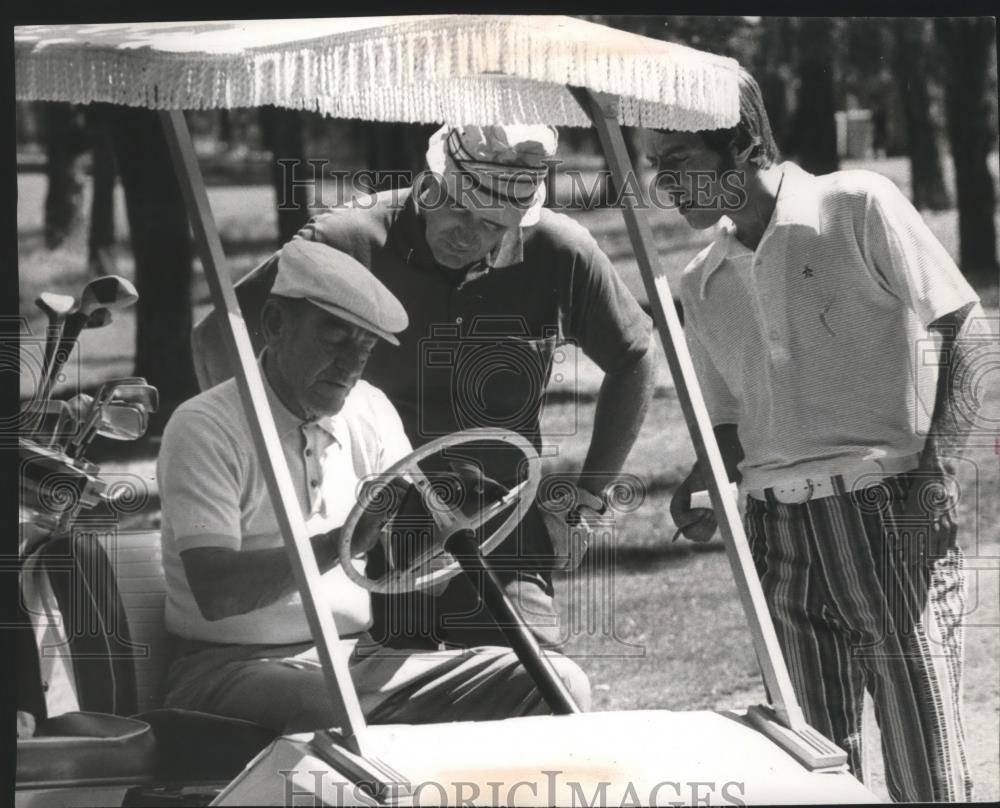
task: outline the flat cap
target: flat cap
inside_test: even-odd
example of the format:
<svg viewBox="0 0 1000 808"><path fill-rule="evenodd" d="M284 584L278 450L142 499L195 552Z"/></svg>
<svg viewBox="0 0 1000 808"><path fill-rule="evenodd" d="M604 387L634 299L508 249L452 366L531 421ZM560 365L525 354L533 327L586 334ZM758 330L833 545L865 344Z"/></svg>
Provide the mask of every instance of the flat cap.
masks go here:
<svg viewBox="0 0 1000 808"><path fill-rule="evenodd" d="M320 242L296 238L282 247L279 255L277 276L270 292L279 296L304 299L346 321L370 331L393 345L400 344L394 334L402 331L408 326L408 317L401 303L366 267L348 254Z"/></svg>

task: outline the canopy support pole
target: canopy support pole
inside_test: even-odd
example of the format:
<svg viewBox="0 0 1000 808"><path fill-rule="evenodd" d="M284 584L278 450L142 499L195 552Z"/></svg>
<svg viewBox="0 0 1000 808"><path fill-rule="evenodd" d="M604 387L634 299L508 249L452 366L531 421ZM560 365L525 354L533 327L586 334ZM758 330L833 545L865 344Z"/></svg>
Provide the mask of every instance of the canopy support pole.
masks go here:
<svg viewBox="0 0 1000 808"><path fill-rule="evenodd" d="M771 708L751 707L747 714L757 726L803 762L816 768L844 764L846 753L807 725L796 697L778 641L723 462L665 274L661 271L648 214L639 212L638 205L649 209L648 199L631 164L618 117L618 97L580 87L569 88L595 125L615 188L623 200L623 212L653 317L676 389L677 396L701 467L709 470L707 486L748 623L761 672L771 703Z"/></svg>
<svg viewBox="0 0 1000 808"><path fill-rule="evenodd" d="M323 598L319 570L267 399L260 372L236 296L183 111L167 110L159 113L189 215L198 251L209 285L214 306L226 324L221 329L229 361L232 366L268 489L322 667L333 712L342 719L340 734L348 751L367 758L365 738L366 725L332 615Z"/></svg>

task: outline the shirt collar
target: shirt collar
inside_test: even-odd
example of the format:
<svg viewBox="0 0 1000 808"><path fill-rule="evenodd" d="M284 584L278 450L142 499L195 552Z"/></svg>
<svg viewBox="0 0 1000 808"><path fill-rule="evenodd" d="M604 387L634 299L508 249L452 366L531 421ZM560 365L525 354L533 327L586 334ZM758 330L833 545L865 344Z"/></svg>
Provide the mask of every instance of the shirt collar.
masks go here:
<svg viewBox="0 0 1000 808"><path fill-rule="evenodd" d="M793 226L806 228L815 232L819 232L819 201L813 187L814 176L792 162L779 163L782 177L773 213L756 251L751 251L736 238L736 224L728 217L723 215L718 224L715 236L703 263L699 293L701 299L705 299L708 282L713 273L728 259L748 254L756 254L777 227Z"/></svg>
<svg viewBox="0 0 1000 808"><path fill-rule="evenodd" d="M299 434L303 428L307 429L315 425L321 429L342 445L344 445L340 431L343 427L341 413L305 421L293 413L286 407L272 387L264 370L264 356L266 352L266 347L258 358L258 365L264 384L265 391L272 413L278 435L283 441L293 434Z"/></svg>
<svg viewBox="0 0 1000 808"><path fill-rule="evenodd" d="M501 268L517 264L523 263L524 229L519 227L508 232L491 254L486 258L491 268Z"/></svg>
<svg viewBox="0 0 1000 808"><path fill-rule="evenodd" d="M809 228L815 232L819 232L819 196L816 192L816 177L794 163L784 162L779 165L783 177L772 219L772 225L783 226L789 225Z"/></svg>
<svg viewBox="0 0 1000 808"><path fill-rule="evenodd" d="M702 263L699 297L704 300L709 279L737 247L743 246L735 237L736 226L729 217L723 216L716 226L716 233L705 257Z"/></svg>
<svg viewBox="0 0 1000 808"><path fill-rule="evenodd" d="M327 416L311 421L304 422L302 427L307 428L314 425L324 432L340 445L343 446L344 442L342 434L343 425L342 412L331 416Z"/></svg>

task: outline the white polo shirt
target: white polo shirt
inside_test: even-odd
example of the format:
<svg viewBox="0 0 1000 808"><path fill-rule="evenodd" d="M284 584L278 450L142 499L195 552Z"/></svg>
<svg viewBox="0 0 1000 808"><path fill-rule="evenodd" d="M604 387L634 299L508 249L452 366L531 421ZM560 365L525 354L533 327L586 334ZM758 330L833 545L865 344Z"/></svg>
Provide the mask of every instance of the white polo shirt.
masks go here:
<svg viewBox="0 0 1000 808"><path fill-rule="evenodd" d="M167 589L166 626L170 632L185 638L221 643L248 644L278 644L308 641L311 635L297 589L275 603L246 614L209 621L202 616L187 581L179 553L195 547L222 547L245 550L284 547L277 521L234 378L187 401L176 410L165 429L158 461L158 479L162 502L162 550ZM341 526L355 501L359 479L387 468L412 450L397 413L382 391L359 380L338 415L304 423L284 406L265 381L265 387L309 536ZM350 580L338 564L322 576L325 595L340 634L364 631L372 624L369 593Z"/></svg>
<svg viewBox="0 0 1000 808"><path fill-rule="evenodd" d="M745 455L741 468L745 488L764 488L789 481L848 472L857 462L907 456L921 452L935 401L937 370L928 349L940 341L926 330L930 322L979 299L915 209L892 182L874 172L855 170L815 177L791 163L780 164L783 177L772 218L755 252L738 242L732 221L723 217L716 239L686 267L680 285L687 339L713 424L736 423Z"/></svg>

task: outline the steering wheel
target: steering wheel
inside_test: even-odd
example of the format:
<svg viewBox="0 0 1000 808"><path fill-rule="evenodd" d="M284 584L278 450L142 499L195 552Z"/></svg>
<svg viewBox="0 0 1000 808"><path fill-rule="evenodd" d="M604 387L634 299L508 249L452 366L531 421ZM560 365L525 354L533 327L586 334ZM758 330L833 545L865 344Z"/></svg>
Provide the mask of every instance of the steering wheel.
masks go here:
<svg viewBox="0 0 1000 808"><path fill-rule="evenodd" d="M492 552L514 528L523 516L527 504L533 501L540 479L541 460L531 444L520 434L506 429L478 428L453 433L434 440L401 459L377 476L387 482L365 487L341 528L339 550L341 566L351 580L372 592L397 594L429 588L458 574L462 568L453 556L443 548L447 539L460 529L476 531L493 518L509 509L508 516L488 536L480 537L480 548L484 555ZM495 501L487 504L470 515L460 512L459 503L449 504L450 489L444 491L419 468L418 463L438 452L467 443L484 441L500 442L517 448L523 454L527 472L524 479ZM371 578L354 566L351 548L353 535L362 517L369 508L395 500L397 496L390 480L398 476L416 488L430 517L430 535L425 548L403 567L395 568L390 546L386 545L387 573L379 578ZM390 513L387 523L382 525L381 541L388 539L384 529L396 514Z"/></svg>

